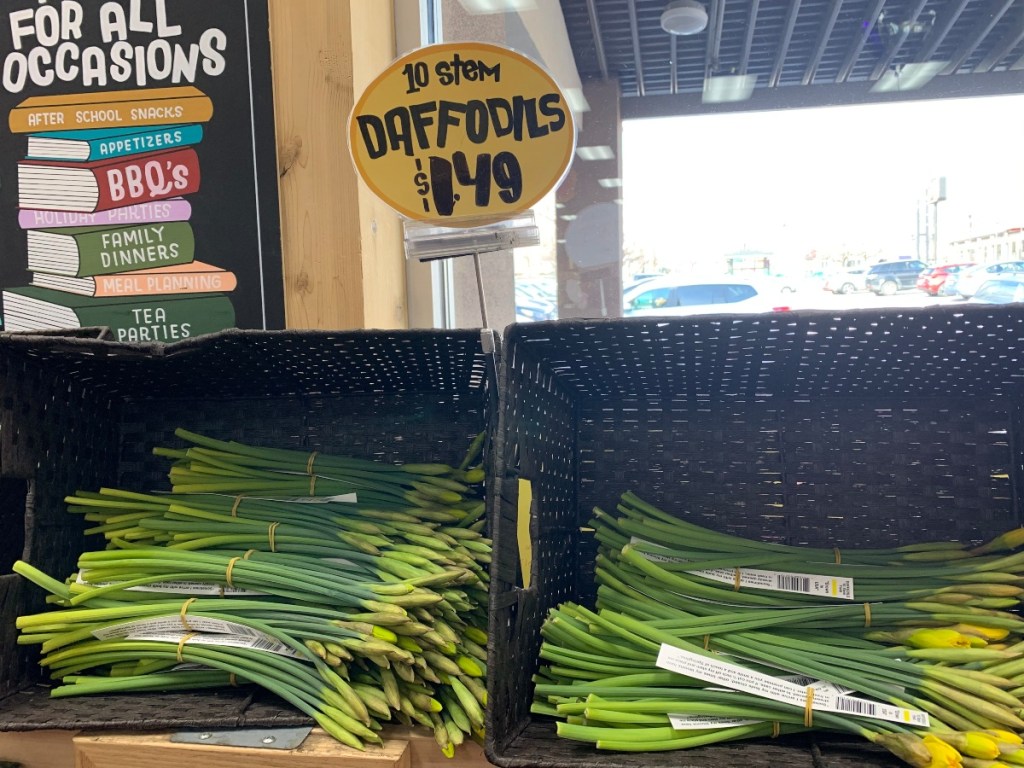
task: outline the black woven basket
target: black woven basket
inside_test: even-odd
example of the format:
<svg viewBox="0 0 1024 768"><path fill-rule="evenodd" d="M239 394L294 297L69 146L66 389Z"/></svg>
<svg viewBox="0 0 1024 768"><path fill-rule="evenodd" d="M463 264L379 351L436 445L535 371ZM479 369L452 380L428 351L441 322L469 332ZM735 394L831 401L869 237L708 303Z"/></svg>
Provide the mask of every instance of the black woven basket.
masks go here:
<svg viewBox="0 0 1024 768"><path fill-rule="evenodd" d="M475 433L497 430L496 361L493 334L470 331L375 331L228 331L170 345L127 345L94 339L0 333L0 562L0 730L103 728L164 728L298 725L308 720L275 698L247 688L227 692L50 699L40 677L35 647L16 646L15 617L45 609L42 592L9 571L19 556L60 579L72 572L80 551L104 546L101 538L86 539L80 517L66 513L65 495L110 486L132 489L167 489L167 460L151 455L153 445L181 445L172 433L176 427L258 445L334 452L387 462L416 461L459 462ZM486 462L498 455L493 442L487 446Z"/></svg>
<svg viewBox="0 0 1024 768"><path fill-rule="evenodd" d="M715 529L762 540L842 548L883 547L936 539L979 541L1018 525L1022 474L1021 411L1024 380L1024 307L966 305L950 307L691 318L561 322L511 326L505 338L501 415L505 473L501 496L492 498L490 510L495 549L491 591L491 644L487 755L496 765L543 768L652 766L699 767L895 766L895 758L850 740L798 739L644 755L599 752L555 737L552 722L529 714L542 620L550 607L567 600L593 604L595 543L581 530L594 506L612 508L627 489L674 514ZM522 590L516 531L519 478L530 480L534 502L530 523L533 554L531 587Z"/></svg>

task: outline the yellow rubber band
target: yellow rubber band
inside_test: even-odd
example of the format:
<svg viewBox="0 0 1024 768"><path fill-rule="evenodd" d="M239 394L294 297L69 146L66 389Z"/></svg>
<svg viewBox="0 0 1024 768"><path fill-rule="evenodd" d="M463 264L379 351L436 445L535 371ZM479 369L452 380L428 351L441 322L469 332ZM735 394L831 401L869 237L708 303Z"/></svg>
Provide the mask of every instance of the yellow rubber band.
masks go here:
<svg viewBox="0 0 1024 768"><path fill-rule="evenodd" d="M710 642L711 637L709 633L704 636L704 650L709 650Z"/></svg>
<svg viewBox="0 0 1024 768"><path fill-rule="evenodd" d="M188 622L186 616L187 611L190 605L198 599L194 597L186 600L182 605L180 611L180 620L182 625L185 630L192 632L197 631Z"/></svg>
<svg viewBox="0 0 1024 768"><path fill-rule="evenodd" d="M268 537L270 549L271 552L276 552L275 543L275 532L280 523L278 522L274 522L269 525L268 530Z"/></svg>
<svg viewBox="0 0 1024 768"><path fill-rule="evenodd" d="M869 603L864 603L865 624L865 628L870 628L872 619L871 614L871 608Z"/></svg>
<svg viewBox="0 0 1024 768"><path fill-rule="evenodd" d="M231 517L237 517L238 510L240 506L243 496L240 495L235 497L233 505L231 509Z"/></svg>
<svg viewBox="0 0 1024 768"><path fill-rule="evenodd" d="M741 570L738 568L736 568L734 574L734 591L739 591L741 587Z"/></svg>
<svg viewBox="0 0 1024 768"><path fill-rule="evenodd" d="M318 451L313 451L310 455L307 464L306 471L308 475L313 475L314 473L313 469L315 460L318 454Z"/></svg>
<svg viewBox="0 0 1024 768"><path fill-rule="evenodd" d="M254 549L250 549L246 551L246 552L243 556L242 560L248 560L252 554L256 553L258 550Z"/></svg>
<svg viewBox="0 0 1024 768"><path fill-rule="evenodd" d="M806 696L804 716L804 726L808 728L813 727L813 714L814 688L808 686L806 689Z"/></svg>
<svg viewBox="0 0 1024 768"><path fill-rule="evenodd" d="M310 481L309 496L315 496L315 489L317 478L315 474L310 476Z"/></svg>
<svg viewBox="0 0 1024 768"><path fill-rule="evenodd" d="M772 729L771 738L778 738L781 733L781 723L777 721L772 721Z"/></svg>
<svg viewBox="0 0 1024 768"><path fill-rule="evenodd" d="M230 559L226 571L226 582L228 587L234 587L232 580L232 573L235 563L239 560L243 558L237 556Z"/></svg>
<svg viewBox="0 0 1024 768"><path fill-rule="evenodd" d="M199 633L197 632L191 632L182 636L177 645L177 661L180 663L184 662L183 653L184 647L187 642Z"/></svg>
<svg viewBox="0 0 1024 768"><path fill-rule="evenodd" d="M238 685L237 679L235 673L231 672L229 675L229 685L233 687L237 687Z"/></svg>
<svg viewBox="0 0 1024 768"><path fill-rule="evenodd" d="M840 549L838 547L834 547L835 563L840 566L842 562Z"/></svg>

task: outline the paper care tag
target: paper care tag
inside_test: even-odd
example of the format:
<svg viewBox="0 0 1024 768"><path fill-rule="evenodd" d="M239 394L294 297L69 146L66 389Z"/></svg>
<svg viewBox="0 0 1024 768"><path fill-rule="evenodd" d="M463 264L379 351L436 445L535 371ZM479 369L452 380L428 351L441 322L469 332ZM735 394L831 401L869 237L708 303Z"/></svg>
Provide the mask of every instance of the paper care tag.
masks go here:
<svg viewBox="0 0 1024 768"><path fill-rule="evenodd" d="M184 639L184 645L201 645L244 648L258 650L299 659L305 658L291 648L268 636L254 637L231 634L217 634L187 633L179 630L173 633L145 633L129 635L125 640L136 641L148 641L181 644Z"/></svg>
<svg viewBox="0 0 1024 768"><path fill-rule="evenodd" d="M854 600L854 582L853 578L742 568L717 568L713 569L692 570L686 572L719 582L735 585L739 575L739 587L813 595L849 600ZM686 559L646 552L640 552L647 559L654 562L686 563ZM659 546L633 536L630 542Z"/></svg>
<svg viewBox="0 0 1024 768"><path fill-rule="evenodd" d="M127 638L141 633L158 634L179 634L186 632L229 634L274 640L263 632L243 624L224 620L186 614L183 616L175 614L126 622L96 629L92 631L93 636L101 640Z"/></svg>
<svg viewBox="0 0 1024 768"><path fill-rule="evenodd" d="M672 729L679 730L718 729L722 728L736 727L754 724L765 721L754 719L742 719L704 715L676 714L668 714Z"/></svg>
<svg viewBox="0 0 1024 768"><path fill-rule="evenodd" d="M186 614L184 617L176 615L145 619L103 627L92 631L93 636L101 640L119 639L134 640L146 640L179 643L183 637L187 637L187 643L251 648L296 658L302 658L294 650L264 632L240 623Z"/></svg>
<svg viewBox="0 0 1024 768"><path fill-rule="evenodd" d="M842 694L836 686L805 686L677 648L667 644L662 644L657 661L657 667L729 688L800 707L806 707L809 698L808 689L814 690L811 705L812 710L834 712L896 722L917 727L930 727L927 713Z"/></svg>
<svg viewBox="0 0 1024 768"><path fill-rule="evenodd" d="M165 581L129 587L125 591L153 593L168 593L184 595L221 597L228 596L264 596L270 593L249 590L213 583L208 583L184 581ZM80 571L76 578L77 583L89 586L100 587L111 586L117 582L92 583L87 579L88 571Z"/></svg>

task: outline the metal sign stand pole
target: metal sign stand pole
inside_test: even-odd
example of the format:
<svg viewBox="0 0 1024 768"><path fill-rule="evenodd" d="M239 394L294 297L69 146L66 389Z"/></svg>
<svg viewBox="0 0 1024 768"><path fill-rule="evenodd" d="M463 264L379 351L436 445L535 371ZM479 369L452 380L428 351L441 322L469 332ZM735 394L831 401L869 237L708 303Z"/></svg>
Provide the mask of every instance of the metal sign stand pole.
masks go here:
<svg viewBox="0 0 1024 768"><path fill-rule="evenodd" d="M488 325L488 320L486 303L482 277L479 253L473 251L473 258L481 313L482 327L487 329Z"/></svg>

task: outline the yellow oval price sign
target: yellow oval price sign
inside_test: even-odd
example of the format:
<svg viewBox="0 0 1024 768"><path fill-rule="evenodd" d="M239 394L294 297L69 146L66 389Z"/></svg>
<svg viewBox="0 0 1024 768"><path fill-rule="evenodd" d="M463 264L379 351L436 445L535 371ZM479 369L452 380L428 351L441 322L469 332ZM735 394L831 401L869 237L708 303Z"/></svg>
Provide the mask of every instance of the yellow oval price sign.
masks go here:
<svg viewBox="0 0 1024 768"><path fill-rule="evenodd" d="M513 50L484 43L462 42L423 47L396 61L370 84L354 107L349 123L349 145L357 170L374 192L392 207L411 219L455 227L466 227L511 216L532 207L559 182L568 167L576 141L572 114L558 85L539 65Z"/></svg>

